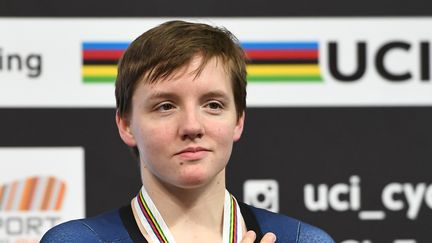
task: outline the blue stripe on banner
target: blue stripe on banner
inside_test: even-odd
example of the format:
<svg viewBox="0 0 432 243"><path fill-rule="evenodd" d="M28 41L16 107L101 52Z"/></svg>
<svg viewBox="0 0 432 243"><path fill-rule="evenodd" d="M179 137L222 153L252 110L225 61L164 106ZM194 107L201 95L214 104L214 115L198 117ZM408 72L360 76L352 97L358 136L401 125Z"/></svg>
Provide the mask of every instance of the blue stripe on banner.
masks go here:
<svg viewBox="0 0 432 243"><path fill-rule="evenodd" d="M241 42L241 47L245 49L303 49L318 49L318 42ZM130 42L82 42L82 46L84 50L103 50L107 49L112 50L125 50L129 46Z"/></svg>
<svg viewBox="0 0 432 243"><path fill-rule="evenodd" d="M241 42L241 47L244 49L250 49L248 50L259 49L263 50L270 49L318 49L318 42Z"/></svg>
<svg viewBox="0 0 432 243"><path fill-rule="evenodd" d="M83 42L82 44L82 48L85 50L124 50L128 47L130 43L128 42Z"/></svg>

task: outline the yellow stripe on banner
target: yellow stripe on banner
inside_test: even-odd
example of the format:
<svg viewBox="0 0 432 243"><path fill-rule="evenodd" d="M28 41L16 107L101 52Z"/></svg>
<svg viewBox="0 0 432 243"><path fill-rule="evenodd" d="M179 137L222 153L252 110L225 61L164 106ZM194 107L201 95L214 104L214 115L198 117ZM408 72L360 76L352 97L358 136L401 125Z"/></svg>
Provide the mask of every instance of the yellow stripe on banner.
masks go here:
<svg viewBox="0 0 432 243"><path fill-rule="evenodd" d="M107 76L111 75L116 76L117 74L117 66L115 65L86 65L82 67L83 75L84 76Z"/></svg>
<svg viewBox="0 0 432 243"><path fill-rule="evenodd" d="M320 75L320 70L318 65L314 64L295 65L289 64L251 64L247 66L247 71L249 75Z"/></svg>

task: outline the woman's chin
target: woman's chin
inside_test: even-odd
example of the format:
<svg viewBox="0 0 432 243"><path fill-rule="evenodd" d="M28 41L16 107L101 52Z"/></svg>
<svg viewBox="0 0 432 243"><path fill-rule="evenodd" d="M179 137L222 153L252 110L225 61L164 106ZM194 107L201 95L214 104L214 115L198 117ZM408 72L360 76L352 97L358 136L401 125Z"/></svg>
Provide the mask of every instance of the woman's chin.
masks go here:
<svg viewBox="0 0 432 243"><path fill-rule="evenodd" d="M178 186L185 189L194 189L202 187L208 184L209 180L210 181L208 177L204 176L196 175L192 176L190 176L183 178L181 178L177 184L177 186Z"/></svg>

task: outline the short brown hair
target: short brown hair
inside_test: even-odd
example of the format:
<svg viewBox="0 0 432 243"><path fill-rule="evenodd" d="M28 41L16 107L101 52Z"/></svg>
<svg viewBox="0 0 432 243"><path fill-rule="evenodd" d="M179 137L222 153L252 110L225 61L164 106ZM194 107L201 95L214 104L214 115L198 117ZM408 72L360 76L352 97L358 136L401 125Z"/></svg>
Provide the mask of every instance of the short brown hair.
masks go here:
<svg viewBox="0 0 432 243"><path fill-rule="evenodd" d="M211 58L217 57L221 59L231 79L235 105L238 119L242 114L246 107L246 60L245 55L236 37L230 32L224 28L213 27L207 24L184 22L186 21L169 21L147 31L140 36L131 43L123 55L119 62L118 69L118 73L115 86L115 91L117 111L121 117L128 117L132 104L132 97L138 83L142 81L149 83L155 83L160 80L170 76L175 71L187 64L198 54L202 56L202 62L197 71L197 76Z"/></svg>

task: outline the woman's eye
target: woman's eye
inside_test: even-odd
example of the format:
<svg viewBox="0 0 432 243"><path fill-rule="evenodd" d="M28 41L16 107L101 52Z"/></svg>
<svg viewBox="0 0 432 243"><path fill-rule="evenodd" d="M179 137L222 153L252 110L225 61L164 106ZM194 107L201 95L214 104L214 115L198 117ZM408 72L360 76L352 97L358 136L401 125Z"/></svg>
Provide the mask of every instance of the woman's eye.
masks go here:
<svg viewBox="0 0 432 243"><path fill-rule="evenodd" d="M214 110L221 109L223 108L222 104L221 104L218 102L210 102L210 104L209 102L207 106L209 107L209 108Z"/></svg>
<svg viewBox="0 0 432 243"><path fill-rule="evenodd" d="M157 109L157 110L164 111L168 111L174 108L174 107L175 106L170 103L163 103L165 104L161 104Z"/></svg>

